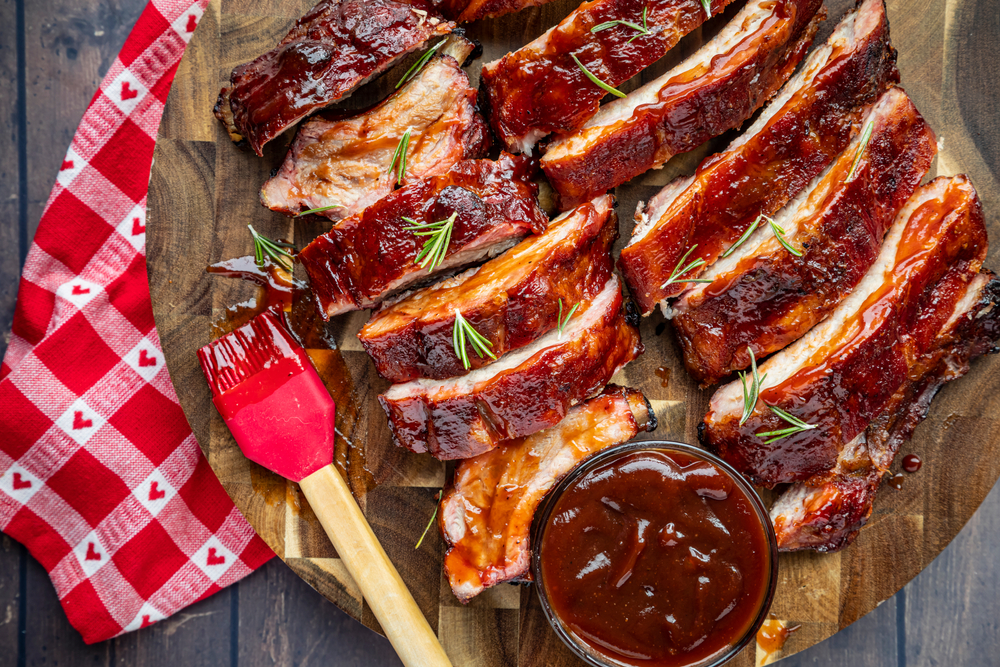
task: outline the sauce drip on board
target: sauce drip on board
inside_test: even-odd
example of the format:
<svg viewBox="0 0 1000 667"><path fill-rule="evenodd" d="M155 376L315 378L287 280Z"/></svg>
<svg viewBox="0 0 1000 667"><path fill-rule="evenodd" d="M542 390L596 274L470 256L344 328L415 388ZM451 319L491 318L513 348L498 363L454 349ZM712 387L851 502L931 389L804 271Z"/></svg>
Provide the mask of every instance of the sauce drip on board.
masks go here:
<svg viewBox="0 0 1000 667"><path fill-rule="evenodd" d="M892 488L896 490L901 490L903 487L903 483L905 478L902 473L898 473L893 475L887 479L887 484Z"/></svg>
<svg viewBox="0 0 1000 667"><path fill-rule="evenodd" d="M656 369L655 374L660 380L661 387L665 388L669 386L670 379L671 375L671 369L665 366L661 366Z"/></svg>
<svg viewBox="0 0 1000 667"><path fill-rule="evenodd" d="M915 454L908 454L902 458L902 467L905 472L914 473L920 469L922 465L922 460Z"/></svg>
<svg viewBox="0 0 1000 667"><path fill-rule="evenodd" d="M553 612L578 641L624 665L688 666L725 653L751 630L768 595L770 571L768 537L750 498L728 475L710 463L683 451L643 450L626 452L596 466L569 484L558 499L545 525L540 548L541 583Z"/></svg>
<svg viewBox="0 0 1000 667"><path fill-rule="evenodd" d="M246 280L257 285L260 289L256 297L225 308L223 317L212 322L213 339L238 328L268 308L280 304L293 335L303 346L337 406L337 416L334 464L350 485L355 496L360 497L375 487L375 480L367 465L364 448L356 445L350 437L360 417L351 373L319 313L312 292L265 254L263 267L257 264L253 254L219 262L206 268L209 273ZM269 482L270 475L252 476L254 490L263 496L269 505L286 499L283 482L279 489Z"/></svg>
<svg viewBox="0 0 1000 667"><path fill-rule="evenodd" d="M769 614L767 619L758 631L756 637L756 641L759 651L763 656L758 655L758 664L766 665L774 655L781 651L789 636L800 628L800 625L788 626L773 614Z"/></svg>

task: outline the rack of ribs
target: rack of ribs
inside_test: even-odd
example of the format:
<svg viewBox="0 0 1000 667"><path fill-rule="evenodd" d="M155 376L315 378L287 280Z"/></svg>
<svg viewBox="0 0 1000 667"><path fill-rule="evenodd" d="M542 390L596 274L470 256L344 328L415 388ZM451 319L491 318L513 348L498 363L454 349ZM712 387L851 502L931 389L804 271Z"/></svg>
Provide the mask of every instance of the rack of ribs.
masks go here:
<svg viewBox="0 0 1000 667"><path fill-rule="evenodd" d="M489 147L488 131L476 108L477 91L471 87L461 65L476 47L472 42L453 34L416 76L375 107L353 116L330 114L314 116L301 126L279 170L261 189L260 198L264 206L291 216L304 211L337 205L317 214L335 221L351 216L393 191L397 184L396 150L408 130L404 183L445 173L458 161L484 157Z"/></svg>
<svg viewBox="0 0 1000 667"><path fill-rule="evenodd" d="M759 359L787 346L828 315L858 284L878 255L886 231L929 168L937 147L933 133L903 91L894 87L882 95L862 120L872 130L866 144L864 131L856 136L846 150L773 219L778 231L766 220L729 256L718 261L699 278L706 281L690 287L675 301L671 316L688 371L704 385L715 383L731 372L750 366L750 351Z"/></svg>
<svg viewBox="0 0 1000 667"><path fill-rule="evenodd" d="M785 491L772 507L771 513L780 549L786 551L809 549L826 552L838 550L850 544L871 513L875 495L900 446L909 439L914 429L926 416L933 398L943 385L965 374L973 358L997 351L996 343L1000 338L1000 281L989 271L977 271L974 263L958 266L933 288L933 297L925 299L911 336L929 341L921 354L907 360L907 378L896 390L882 414L872 422L841 453L833 470L815 475ZM982 227L982 211L974 190L965 176L937 179L917 193L908 208L926 207L926 216L952 217L973 228ZM977 230L975 234L985 239L985 231Z"/></svg>
<svg viewBox="0 0 1000 667"><path fill-rule="evenodd" d="M463 603L498 583L522 580L527 576L530 562L530 531L534 515L545 494L582 460L604 449L628 441L642 431L654 431L657 420L641 392L611 385L597 396L570 409L563 420L553 427L530 436L509 441L488 452L460 462L442 500L439 526L448 545L443 568L454 593Z"/></svg>
<svg viewBox="0 0 1000 667"><path fill-rule="evenodd" d="M825 16L821 0L751 0L713 39L672 70L629 94L605 105L579 129L553 139L541 159L542 168L559 195L561 208L569 208L664 163L672 156L691 149L745 121L789 79L810 46L821 16Z"/></svg>
<svg viewBox="0 0 1000 667"><path fill-rule="evenodd" d="M878 257L851 295L826 318L795 343L770 358L759 369L759 398L741 425L745 391L737 381L720 388L711 399L709 411L699 429L701 440L749 478L767 486L805 481L833 471L846 450L848 460L856 438L889 408L897 391L919 374L920 365L942 345L941 338L954 331L974 349L981 347L977 338L964 336L965 325L991 313L990 309L977 308L982 290L970 292L968 286L980 281L978 277L987 249L986 231L976 193L963 176L955 179L938 179L921 189L894 220ZM771 407L782 410L812 426L779 439L759 436L789 426ZM982 325L989 336L996 335L995 313ZM946 363L940 381L959 375L955 368ZM926 365L937 367L932 358Z"/></svg>
<svg viewBox="0 0 1000 667"><path fill-rule="evenodd" d="M299 20L274 49L234 69L228 86L221 90L214 112L235 142L245 141L257 155L262 155L263 146L309 114L346 97L366 82L386 70L408 53L419 48L430 38L449 33L454 27L427 0L322 0Z"/></svg>
<svg viewBox="0 0 1000 667"><path fill-rule="evenodd" d="M703 24L708 17L700 0L592 0L584 3L558 24L524 47L484 66L482 76L491 112L491 123L497 135L510 151L530 153L536 142L552 132L566 132L577 128L597 112L605 91L591 82L571 57L575 55L590 72L614 88L631 78L659 59L685 35ZM594 27L615 20L626 20L638 26L646 26L648 35L621 24L592 33ZM713 0L708 11L713 15L721 12L732 0Z"/></svg>
<svg viewBox="0 0 1000 667"><path fill-rule="evenodd" d="M492 353L497 357L524 346L557 327L575 305L593 298L605 287L613 271L610 249L618 234L612 198L606 194L552 220L543 234L531 236L504 254L479 267L412 294L394 303L384 303L357 335L381 376L397 384L420 378L444 379L468 373L455 352L453 333L457 310L490 344ZM480 368L492 360L487 356L469 355L470 369Z"/></svg>
<svg viewBox="0 0 1000 667"><path fill-rule="evenodd" d="M475 21L486 18L494 18L551 2L551 0L432 0L435 8L446 17L460 24Z"/></svg>
<svg viewBox="0 0 1000 667"><path fill-rule="evenodd" d="M396 444L417 453L429 452L440 460L468 458L493 449L503 440L527 436L557 424L572 406L600 391L615 373L643 352L637 328L638 316L631 304L623 299L619 280L613 274L600 293L590 301L582 304L563 330L553 330L524 347L510 352L494 362L460 377L443 380L420 379L393 386L378 399L388 417Z"/></svg>
<svg viewBox="0 0 1000 667"><path fill-rule="evenodd" d="M445 273L481 262L510 248L530 233L544 231L549 220L536 201L538 187L531 179L536 167L529 158L502 153L497 160L468 160L457 163L447 173L408 184L356 214L336 223L331 230L310 243L299 255L324 318L350 311L369 308L406 289ZM449 220L453 215L452 230L442 263L424 269L415 262L427 237L415 235L409 227Z"/></svg>
<svg viewBox="0 0 1000 667"><path fill-rule="evenodd" d="M628 245L622 250L618 265L633 297L645 316L691 285L685 282L668 283L670 275L689 249L694 248L684 263L702 261L706 263L683 274L685 278L696 279L742 236L761 214L771 216L780 209L840 154L860 129L864 109L899 79L883 0L866 0L844 17L825 44L811 53L803 66L744 134L732 142L725 150L702 161L694 175L675 179L645 205L639 204L635 214L636 225Z"/></svg>

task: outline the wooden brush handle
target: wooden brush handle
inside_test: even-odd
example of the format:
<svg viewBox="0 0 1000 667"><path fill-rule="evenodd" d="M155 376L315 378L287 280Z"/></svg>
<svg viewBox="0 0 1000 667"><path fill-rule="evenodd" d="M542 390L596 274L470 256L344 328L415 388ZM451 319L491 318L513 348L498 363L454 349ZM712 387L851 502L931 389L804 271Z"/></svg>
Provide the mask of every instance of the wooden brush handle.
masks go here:
<svg viewBox="0 0 1000 667"><path fill-rule="evenodd" d="M329 465L301 480L300 487L350 574L357 583L374 614L403 663L408 667L451 667L451 663L430 626L403 581L372 531L343 478L333 465Z"/></svg>

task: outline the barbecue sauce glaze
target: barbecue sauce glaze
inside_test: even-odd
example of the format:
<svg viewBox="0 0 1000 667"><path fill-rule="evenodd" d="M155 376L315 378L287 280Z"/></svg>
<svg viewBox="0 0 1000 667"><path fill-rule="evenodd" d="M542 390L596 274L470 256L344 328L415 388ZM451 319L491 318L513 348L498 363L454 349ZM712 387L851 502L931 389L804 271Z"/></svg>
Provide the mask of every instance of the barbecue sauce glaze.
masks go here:
<svg viewBox="0 0 1000 667"><path fill-rule="evenodd" d="M721 655L745 636L755 623L767 596L769 577L768 538L751 501L728 475L708 462L679 451L647 450L626 452L602 464L571 483L558 498L543 533L540 556L543 585L553 611L577 639L621 665L693 666Z"/></svg>

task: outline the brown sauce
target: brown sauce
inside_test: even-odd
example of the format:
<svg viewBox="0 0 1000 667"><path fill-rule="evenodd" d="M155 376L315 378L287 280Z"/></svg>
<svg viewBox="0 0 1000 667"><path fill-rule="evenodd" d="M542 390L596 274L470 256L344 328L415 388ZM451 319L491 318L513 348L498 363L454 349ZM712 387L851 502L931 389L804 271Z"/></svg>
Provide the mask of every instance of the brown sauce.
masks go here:
<svg viewBox="0 0 1000 667"><path fill-rule="evenodd" d="M669 386L670 379L671 375L671 369L665 366L661 366L656 369L655 374L660 380L661 387L665 388Z"/></svg>
<svg viewBox="0 0 1000 667"><path fill-rule="evenodd" d="M544 528L540 549L540 569L545 595L555 615L579 642L621 664L672 667L694 665L722 656L752 631L768 598L771 570L768 536L752 501L727 474L709 462L686 452L670 450L627 451L599 464L572 481L559 496Z"/></svg>
<svg viewBox="0 0 1000 667"><path fill-rule="evenodd" d="M764 654L763 659L760 664L768 664L769 659L782 650L789 636L800 628L800 624L788 627L773 614L769 614L768 618L757 632L756 639L757 646Z"/></svg>
<svg viewBox="0 0 1000 667"><path fill-rule="evenodd" d="M904 476L902 473L898 473L888 478L886 483L892 488L896 490L900 490L903 488Z"/></svg>
<svg viewBox="0 0 1000 667"><path fill-rule="evenodd" d="M922 460L915 454L908 454L902 458L902 467L905 472L910 473L915 473L922 467Z"/></svg>

